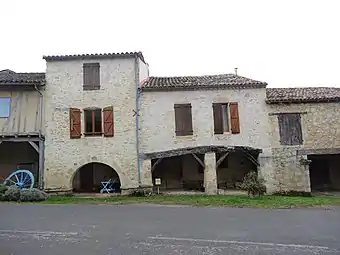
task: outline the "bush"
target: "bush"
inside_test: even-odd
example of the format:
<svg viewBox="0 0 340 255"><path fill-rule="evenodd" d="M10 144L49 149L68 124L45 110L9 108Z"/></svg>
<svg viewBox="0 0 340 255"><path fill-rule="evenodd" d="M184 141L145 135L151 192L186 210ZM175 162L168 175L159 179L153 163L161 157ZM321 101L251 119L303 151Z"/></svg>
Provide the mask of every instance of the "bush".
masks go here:
<svg viewBox="0 0 340 255"><path fill-rule="evenodd" d="M31 189L22 189L20 192L20 201L25 202L31 202L42 201L46 200L47 196L47 195L45 192L35 188Z"/></svg>
<svg viewBox="0 0 340 255"><path fill-rule="evenodd" d="M258 177L257 172L251 172L247 174L246 174L241 185L240 186L241 189L246 191L248 192L248 196L250 195L254 196L256 195L260 196L265 194L266 192L266 187L264 184L264 179Z"/></svg>
<svg viewBox="0 0 340 255"><path fill-rule="evenodd" d="M0 194L0 201L5 201L5 195L4 194Z"/></svg>
<svg viewBox="0 0 340 255"><path fill-rule="evenodd" d="M13 185L9 187L8 188L5 192L4 195L6 201L19 201L20 197L20 188L17 186Z"/></svg>
<svg viewBox="0 0 340 255"><path fill-rule="evenodd" d="M0 184L0 194L3 194L1 195L5 194L6 190L7 191L8 188L9 187L3 184Z"/></svg>
<svg viewBox="0 0 340 255"><path fill-rule="evenodd" d="M129 195L129 196L138 197L147 197L152 195L152 192L150 190L139 188L140 189L133 190Z"/></svg>

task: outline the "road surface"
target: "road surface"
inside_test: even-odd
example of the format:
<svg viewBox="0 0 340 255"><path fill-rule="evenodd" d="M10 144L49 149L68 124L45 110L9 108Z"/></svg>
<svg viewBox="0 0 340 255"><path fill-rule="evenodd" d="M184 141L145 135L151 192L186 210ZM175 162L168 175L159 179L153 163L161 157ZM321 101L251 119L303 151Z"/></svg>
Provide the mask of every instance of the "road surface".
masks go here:
<svg viewBox="0 0 340 255"><path fill-rule="evenodd" d="M22 204L8 204L0 203L0 254L41 255L78 254L87 255L98 254L113 255L126 254L131 255L148 254L152 255L171 254L184 254L188 255L199 254L329 254L340 254L340 208L327 209L286 209L278 210L235 208L203 208L179 206L139 205L56 205Z"/></svg>

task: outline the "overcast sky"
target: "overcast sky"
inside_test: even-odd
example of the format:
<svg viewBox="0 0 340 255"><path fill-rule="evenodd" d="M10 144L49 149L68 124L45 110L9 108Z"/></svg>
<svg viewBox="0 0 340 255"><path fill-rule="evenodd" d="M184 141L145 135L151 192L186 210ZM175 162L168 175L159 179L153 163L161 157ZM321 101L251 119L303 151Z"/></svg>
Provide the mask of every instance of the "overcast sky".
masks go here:
<svg viewBox="0 0 340 255"><path fill-rule="evenodd" d="M270 87L323 86L340 86L340 0L286 0L282 1L272 0L205 0L113 0L109 1L65 0L52 1L48 0L0 0L0 70L9 69L19 72L45 71L45 64L42 55L142 51L146 60L150 66L150 75L157 76L196 75L234 73L234 67L238 67L238 74L252 78L268 82Z"/></svg>

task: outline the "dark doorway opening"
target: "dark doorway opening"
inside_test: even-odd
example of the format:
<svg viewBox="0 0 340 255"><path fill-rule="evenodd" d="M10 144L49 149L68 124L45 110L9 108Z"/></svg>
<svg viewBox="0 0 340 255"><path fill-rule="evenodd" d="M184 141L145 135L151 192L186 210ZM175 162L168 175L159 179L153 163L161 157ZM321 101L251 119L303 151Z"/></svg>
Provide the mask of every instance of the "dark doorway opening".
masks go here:
<svg viewBox="0 0 340 255"><path fill-rule="evenodd" d="M74 192L97 193L103 188L102 182L106 182L111 180L113 190L111 191L117 193L121 192L120 187L121 186L119 177L116 171L108 165L100 163L90 163L85 165L78 169L73 179L73 183L72 184Z"/></svg>

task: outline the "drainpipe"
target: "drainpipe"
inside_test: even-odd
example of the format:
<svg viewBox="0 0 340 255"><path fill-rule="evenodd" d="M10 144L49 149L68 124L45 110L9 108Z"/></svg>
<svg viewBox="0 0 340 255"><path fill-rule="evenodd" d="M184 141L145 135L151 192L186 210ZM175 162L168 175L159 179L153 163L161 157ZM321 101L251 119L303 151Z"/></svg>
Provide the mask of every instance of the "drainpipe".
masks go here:
<svg viewBox="0 0 340 255"><path fill-rule="evenodd" d="M139 188L140 188L142 184L141 181L141 168L139 150L139 110L140 96L139 77L139 71L138 56L136 56L135 59L135 74L136 96L135 106L136 128L136 145L137 161L138 181Z"/></svg>

